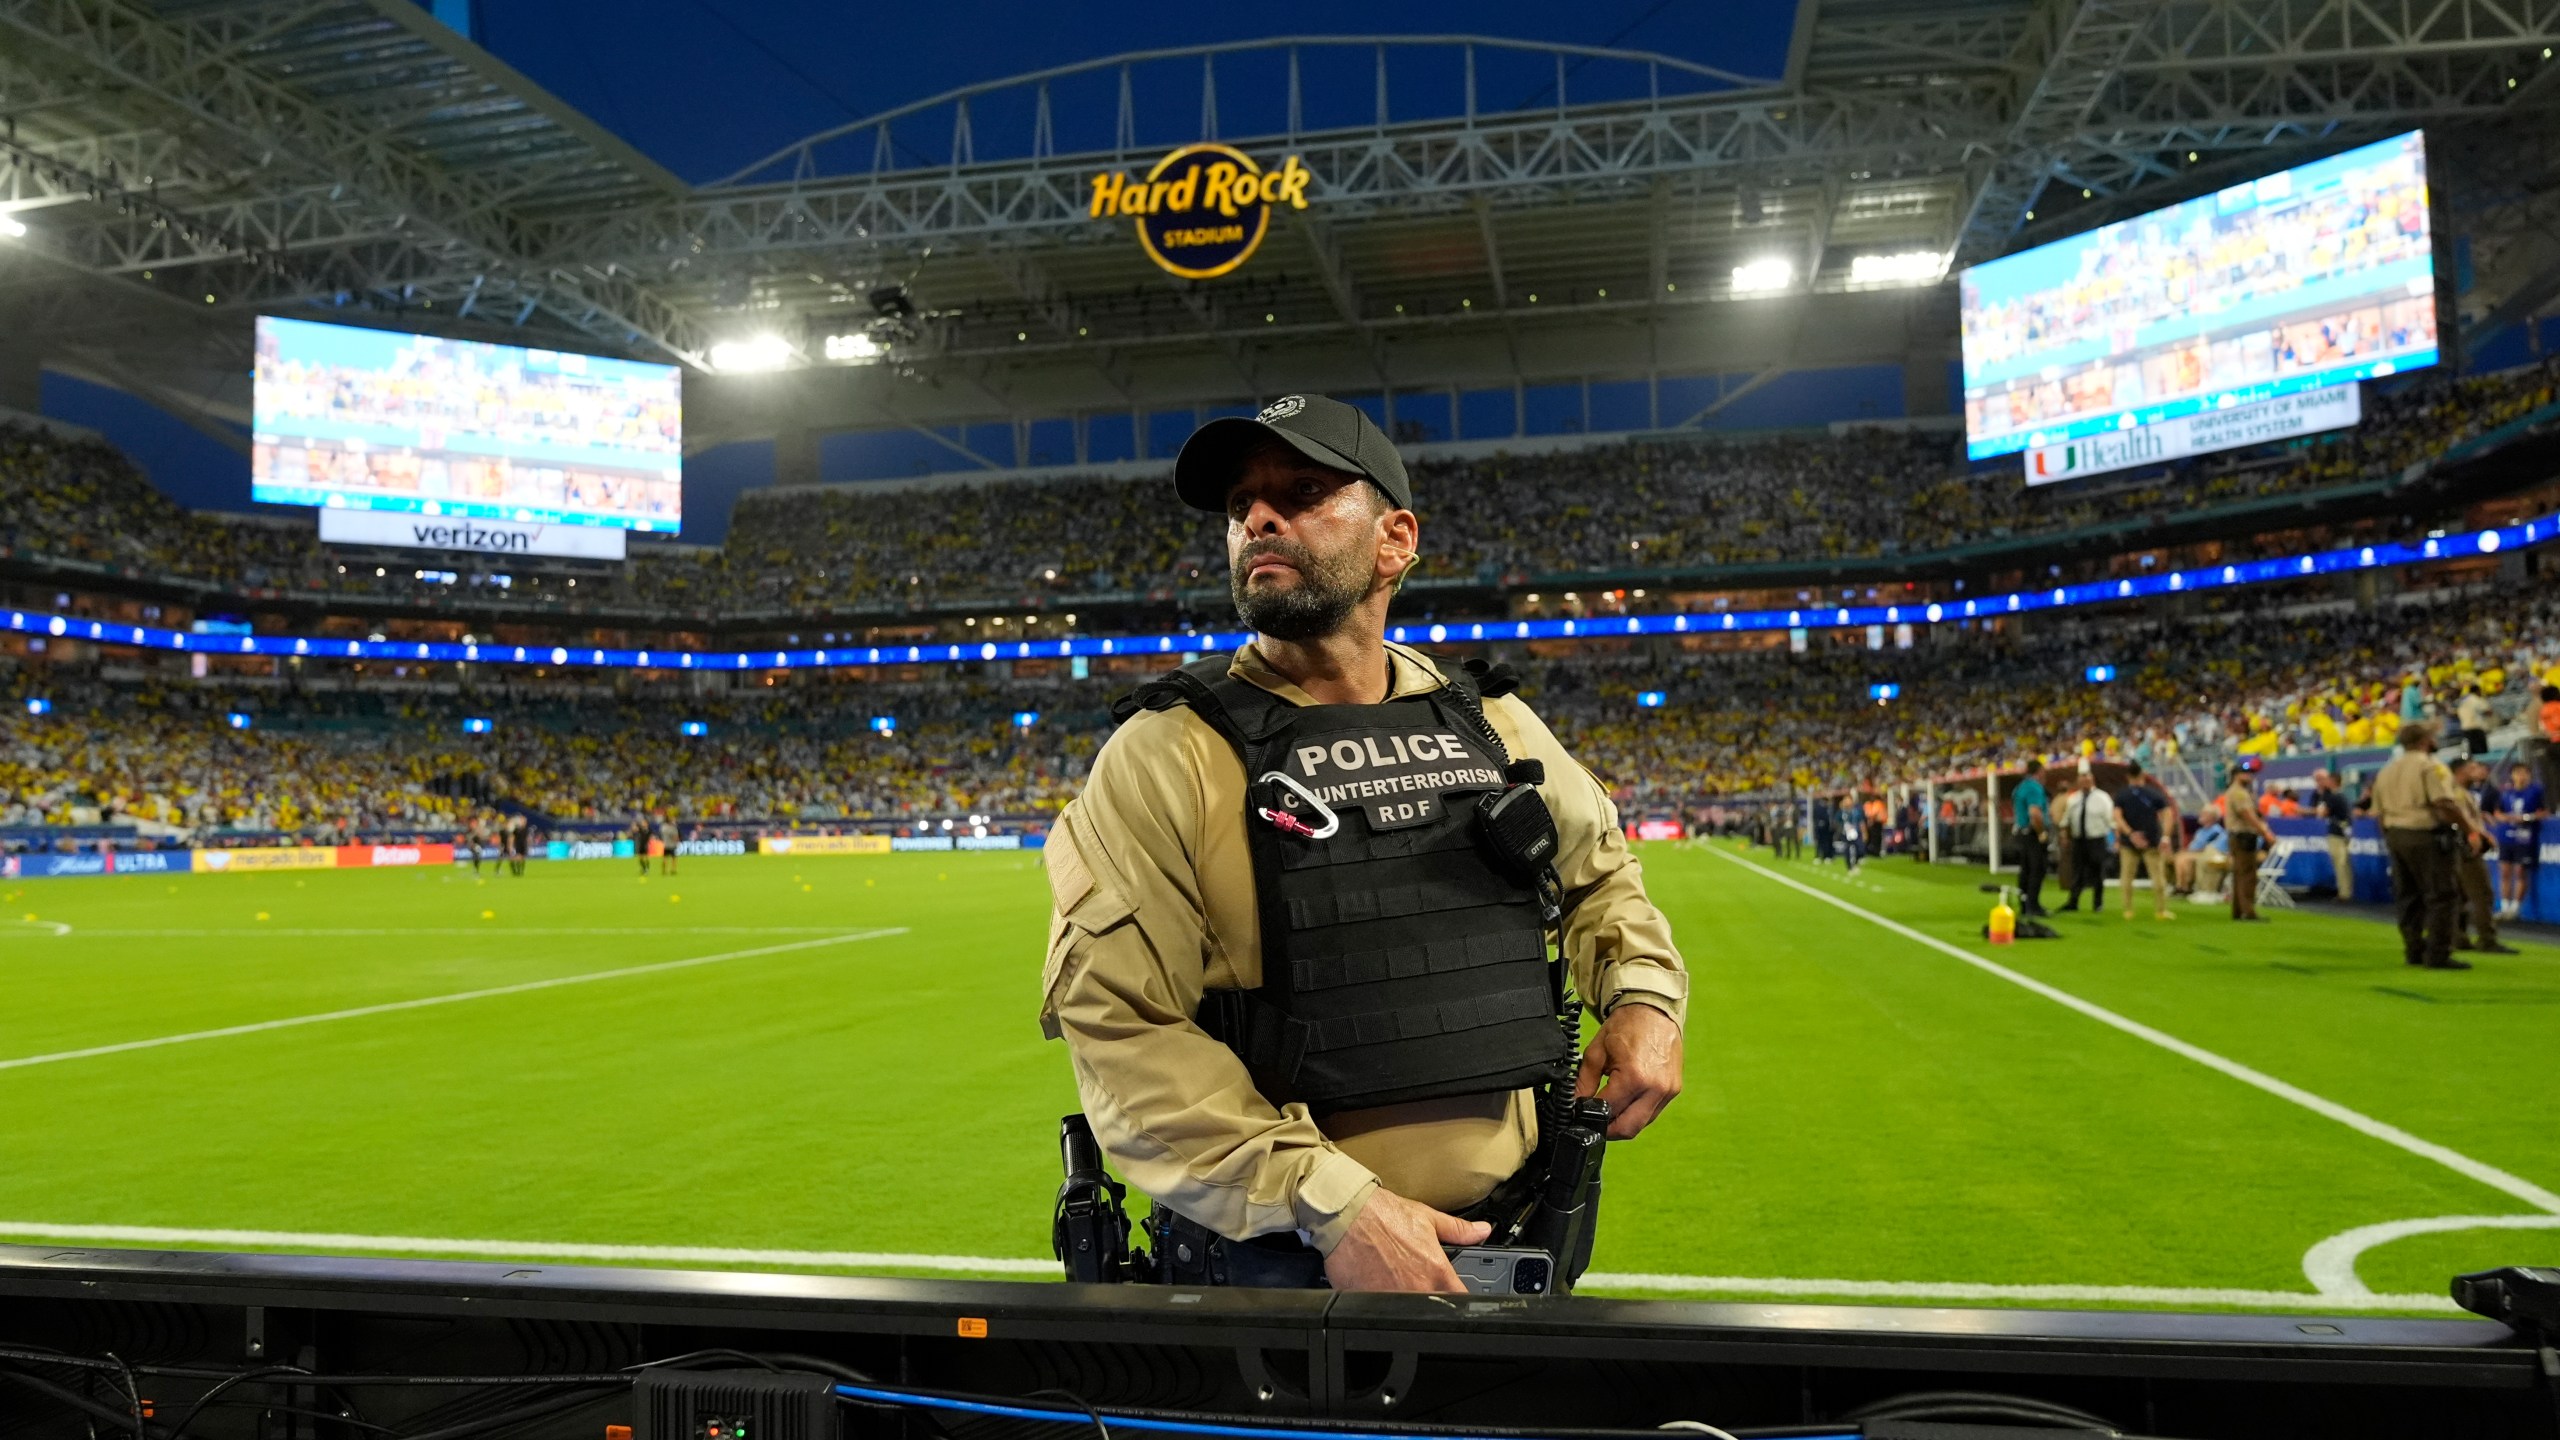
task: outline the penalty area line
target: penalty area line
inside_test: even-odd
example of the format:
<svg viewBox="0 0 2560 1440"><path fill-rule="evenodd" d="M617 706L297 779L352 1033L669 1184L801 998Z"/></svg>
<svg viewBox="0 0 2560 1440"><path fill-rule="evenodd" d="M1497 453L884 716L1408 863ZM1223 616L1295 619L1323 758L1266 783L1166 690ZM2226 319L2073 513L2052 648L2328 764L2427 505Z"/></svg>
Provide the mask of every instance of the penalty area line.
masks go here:
<svg viewBox="0 0 2560 1440"><path fill-rule="evenodd" d="M906 934L907 926L844 933L826 938L759 947L376 1004L0 1060L0 1071L5 1071L345 1020L682 970L721 963Z"/></svg>
<svg viewBox="0 0 2560 1440"><path fill-rule="evenodd" d="M1735 855L1713 851L1721 859L1853 915L2132 1036L2412 1154L2433 1162L2548 1213L2560 1213L2560 1195L2535 1183L2201 1047L1952 944Z"/></svg>

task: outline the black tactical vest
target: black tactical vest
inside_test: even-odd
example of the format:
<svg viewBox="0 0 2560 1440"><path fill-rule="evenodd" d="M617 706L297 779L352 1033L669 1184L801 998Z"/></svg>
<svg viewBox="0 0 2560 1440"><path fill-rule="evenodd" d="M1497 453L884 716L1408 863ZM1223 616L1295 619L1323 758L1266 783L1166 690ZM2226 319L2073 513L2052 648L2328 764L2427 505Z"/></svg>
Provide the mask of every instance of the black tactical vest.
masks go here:
<svg viewBox="0 0 2560 1440"><path fill-rule="evenodd" d="M1187 703L1236 747L1248 776L1245 822L1258 899L1263 975L1259 989L1209 992L1198 1022L1243 1058L1263 1095L1276 1104L1304 1102L1315 1115L1430 1098L1513 1091L1550 1081L1564 1058L1562 969L1550 963L1537 894L1490 865L1473 836L1475 804L1504 788L1507 760L1463 671L1433 694L1370 705L1296 706L1229 674L1227 657L1210 657L1150 682L1114 705L1115 716Z"/></svg>

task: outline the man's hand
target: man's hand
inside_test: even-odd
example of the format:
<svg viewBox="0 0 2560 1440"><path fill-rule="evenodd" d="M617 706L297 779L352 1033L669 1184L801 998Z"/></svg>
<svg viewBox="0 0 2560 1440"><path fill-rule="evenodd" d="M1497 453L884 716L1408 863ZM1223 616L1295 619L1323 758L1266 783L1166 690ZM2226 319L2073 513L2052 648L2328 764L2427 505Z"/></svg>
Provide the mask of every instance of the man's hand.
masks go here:
<svg viewBox="0 0 2560 1440"><path fill-rule="evenodd" d="M1338 1290L1466 1293L1442 1247L1480 1244L1490 1237L1491 1227L1482 1221L1463 1221L1382 1188L1374 1191L1323 1265L1329 1285Z"/></svg>
<svg viewBox="0 0 2560 1440"><path fill-rule="evenodd" d="M1577 1099L1598 1094L1609 1102L1614 1115L1606 1133L1613 1140L1631 1139L1640 1132L1681 1092L1683 1069L1683 1046L1680 1028L1664 1011L1630 1000L1612 1012L1584 1052L1576 1084Z"/></svg>

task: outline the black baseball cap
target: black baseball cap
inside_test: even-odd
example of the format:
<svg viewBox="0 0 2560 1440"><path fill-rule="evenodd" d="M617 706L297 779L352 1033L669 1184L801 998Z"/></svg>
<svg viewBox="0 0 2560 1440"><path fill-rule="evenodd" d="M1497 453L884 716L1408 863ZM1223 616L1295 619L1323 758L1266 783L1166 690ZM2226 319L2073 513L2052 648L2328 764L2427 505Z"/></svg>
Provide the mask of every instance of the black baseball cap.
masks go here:
<svg viewBox="0 0 2560 1440"><path fill-rule="evenodd" d="M1268 404L1253 418L1231 416L1210 421L1188 437L1175 462L1177 495L1191 508L1224 514L1228 494L1241 472L1244 458L1266 439L1275 436L1318 464L1364 476L1388 495L1399 508L1412 509L1411 485L1405 466L1384 433L1358 407L1321 395L1286 395Z"/></svg>

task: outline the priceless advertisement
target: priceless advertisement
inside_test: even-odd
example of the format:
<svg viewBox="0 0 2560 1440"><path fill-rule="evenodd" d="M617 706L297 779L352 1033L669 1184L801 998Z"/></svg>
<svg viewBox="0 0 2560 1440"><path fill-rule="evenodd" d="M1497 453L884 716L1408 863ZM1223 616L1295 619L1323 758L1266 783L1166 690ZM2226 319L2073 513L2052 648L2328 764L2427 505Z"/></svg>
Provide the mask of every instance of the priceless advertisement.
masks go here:
<svg viewBox="0 0 2560 1440"><path fill-rule="evenodd" d="M268 848L213 849L194 851L193 869L206 872L286 871L336 868L337 847L272 847Z"/></svg>
<svg viewBox="0 0 2560 1440"><path fill-rule="evenodd" d="M758 843L759 853L773 855L868 855L885 854L904 846L888 837L871 835L801 835L797 836L765 836ZM941 848L949 848L947 840Z"/></svg>
<svg viewBox="0 0 2560 1440"><path fill-rule="evenodd" d="M449 844L401 845L357 845L337 847L336 862L340 868L390 867L453 864L455 857L455 847Z"/></svg>
<svg viewBox="0 0 2560 1440"><path fill-rule="evenodd" d="M741 856L749 853L747 841L736 838L700 838L679 841L674 849L678 857L695 856Z"/></svg>

